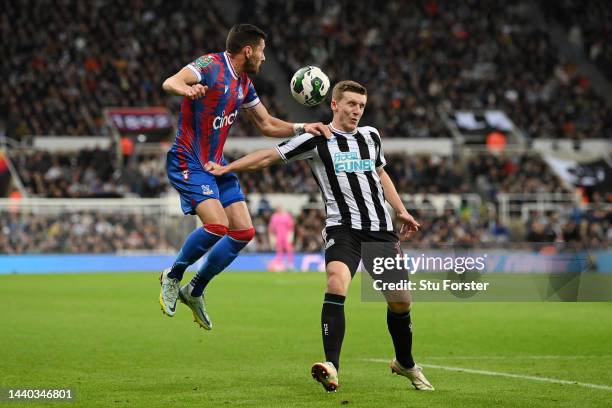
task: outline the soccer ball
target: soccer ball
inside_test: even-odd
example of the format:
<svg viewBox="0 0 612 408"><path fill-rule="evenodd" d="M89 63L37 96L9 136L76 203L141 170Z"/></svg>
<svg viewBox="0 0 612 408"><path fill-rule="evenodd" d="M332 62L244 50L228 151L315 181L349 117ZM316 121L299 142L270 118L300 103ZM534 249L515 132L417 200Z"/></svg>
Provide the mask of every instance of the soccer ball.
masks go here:
<svg viewBox="0 0 612 408"><path fill-rule="evenodd" d="M326 74L320 69L314 66L307 66L299 69L293 76L290 83L290 87L292 95L296 101L303 105L311 107L319 104L325 99L330 87L330 81Z"/></svg>

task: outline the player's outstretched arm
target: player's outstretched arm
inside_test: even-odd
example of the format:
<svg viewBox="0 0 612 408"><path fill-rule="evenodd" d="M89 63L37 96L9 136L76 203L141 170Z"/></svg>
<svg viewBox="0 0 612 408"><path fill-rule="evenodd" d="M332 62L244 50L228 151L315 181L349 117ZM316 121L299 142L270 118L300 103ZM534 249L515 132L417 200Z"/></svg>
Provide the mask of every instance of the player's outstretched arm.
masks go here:
<svg viewBox="0 0 612 408"><path fill-rule="evenodd" d="M396 189L392 180L383 168L379 168L378 171L379 176L382 185L385 198L387 201L395 211L398 218L402 220L403 224L399 232L400 240L408 240L413 234L419 230L420 224L408 213Z"/></svg>
<svg viewBox="0 0 612 408"><path fill-rule="evenodd" d="M208 87L198 83L198 79L193 71L188 68L182 68L179 72L165 80L162 86L165 92L175 95L187 97L192 100L198 99L203 97L207 91Z"/></svg>
<svg viewBox="0 0 612 408"><path fill-rule="evenodd" d="M220 165L214 162L209 162L204 166L205 170L216 176L220 176L230 172L246 172L258 170L269 166L282 160L281 157L276 149L272 148L270 149L265 149L253 152L225 166Z"/></svg>
<svg viewBox="0 0 612 408"><path fill-rule="evenodd" d="M320 122L314 123L290 123L271 116L263 104L259 103L254 108L247 110L249 118L260 131L265 135L270 137L281 138L296 136L305 133L309 133L317 136L322 135L329 139L332 135L329 127Z"/></svg>

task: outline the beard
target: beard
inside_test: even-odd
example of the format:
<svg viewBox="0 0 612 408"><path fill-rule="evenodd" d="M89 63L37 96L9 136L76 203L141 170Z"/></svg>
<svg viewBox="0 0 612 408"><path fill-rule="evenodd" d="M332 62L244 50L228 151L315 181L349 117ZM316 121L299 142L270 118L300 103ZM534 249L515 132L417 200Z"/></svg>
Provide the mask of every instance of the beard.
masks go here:
<svg viewBox="0 0 612 408"><path fill-rule="evenodd" d="M258 74L259 70L259 65L257 64L257 60L253 55L252 57L247 59L244 66L244 71L249 74L255 75Z"/></svg>

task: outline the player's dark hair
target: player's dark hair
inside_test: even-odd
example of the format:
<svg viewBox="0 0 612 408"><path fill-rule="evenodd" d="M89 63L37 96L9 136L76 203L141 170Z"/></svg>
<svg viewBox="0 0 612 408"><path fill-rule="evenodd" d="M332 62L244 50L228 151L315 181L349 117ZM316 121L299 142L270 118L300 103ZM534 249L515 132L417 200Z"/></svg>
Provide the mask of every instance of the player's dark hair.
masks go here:
<svg viewBox="0 0 612 408"><path fill-rule="evenodd" d="M229 31L226 42L226 50L232 54L240 52L246 45L254 47L258 45L261 39L265 40L267 38L267 34L259 28L250 24L236 24Z"/></svg>
<svg viewBox="0 0 612 408"><path fill-rule="evenodd" d="M367 96L367 92L366 88L357 82L355 81L345 80L337 83L334 87L332 93L332 99L337 101L341 99L344 92L352 92L363 95Z"/></svg>

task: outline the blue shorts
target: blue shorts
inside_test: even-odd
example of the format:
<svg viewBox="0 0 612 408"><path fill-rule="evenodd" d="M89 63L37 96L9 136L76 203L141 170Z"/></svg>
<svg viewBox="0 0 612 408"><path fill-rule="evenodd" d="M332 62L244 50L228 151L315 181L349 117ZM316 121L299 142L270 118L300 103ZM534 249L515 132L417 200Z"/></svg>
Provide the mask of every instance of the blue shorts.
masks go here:
<svg viewBox="0 0 612 408"><path fill-rule="evenodd" d="M171 150L167 155L167 160L166 164L167 174L171 184L179 192L181 199L181 208L185 214L196 214L196 208L200 202L209 199L218 199L224 208L238 201L245 201L245 197L242 191L237 177L234 173L230 173L217 177L212 175L204 170L198 160L188 155L184 155L187 168L184 172L179 165L179 160L175 152Z"/></svg>

